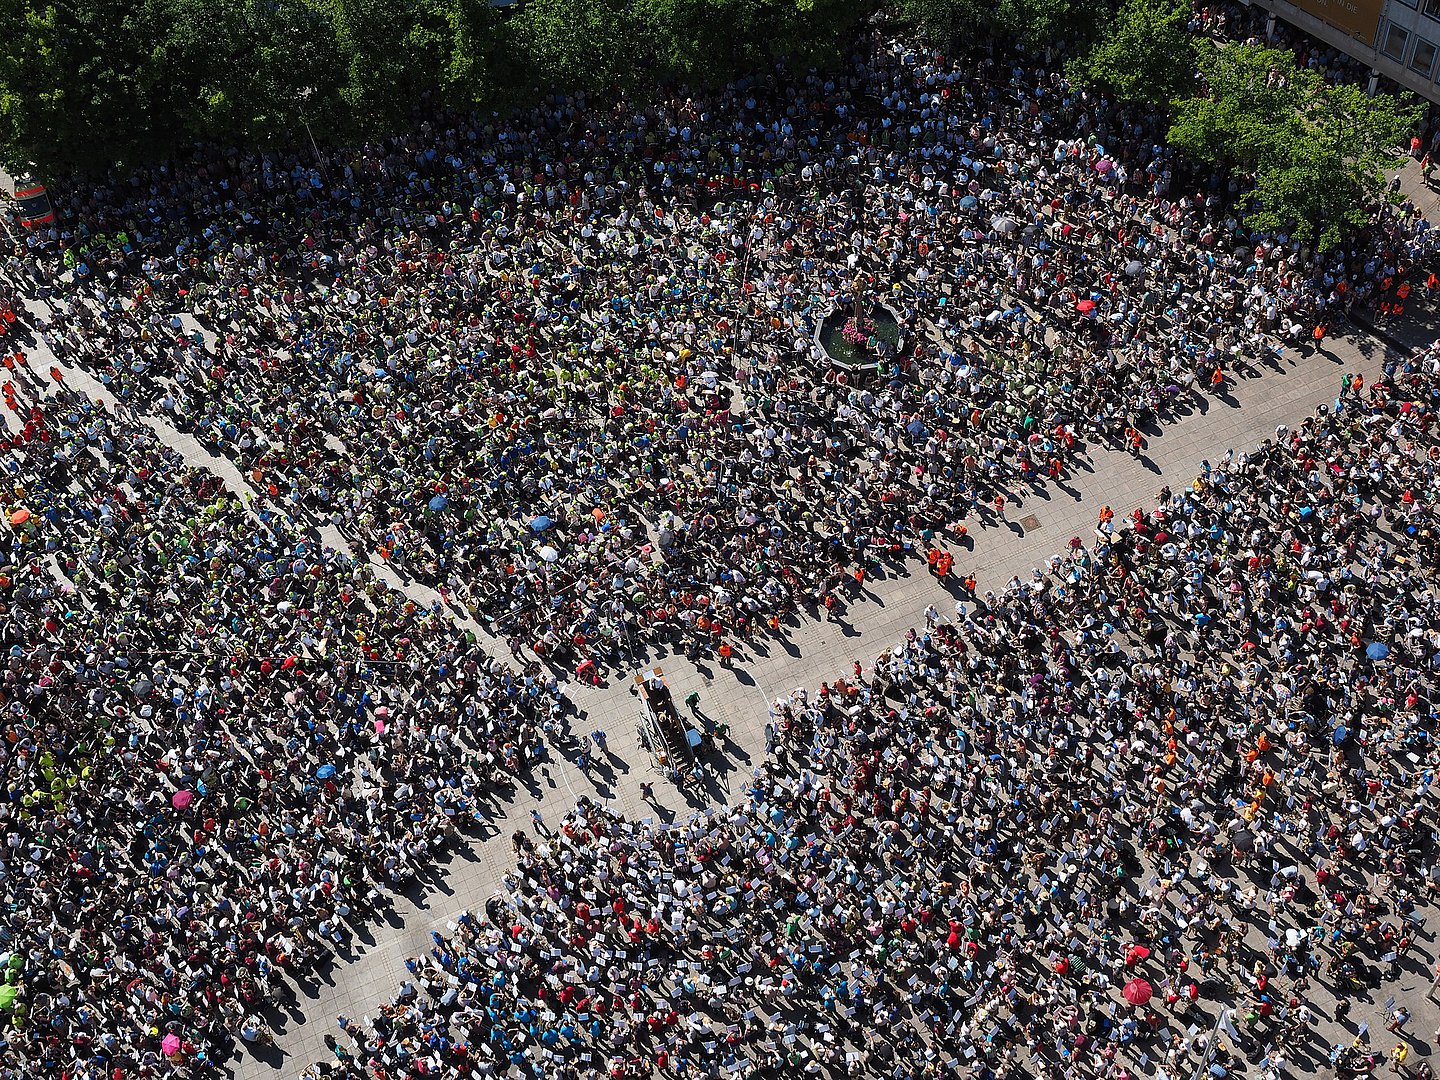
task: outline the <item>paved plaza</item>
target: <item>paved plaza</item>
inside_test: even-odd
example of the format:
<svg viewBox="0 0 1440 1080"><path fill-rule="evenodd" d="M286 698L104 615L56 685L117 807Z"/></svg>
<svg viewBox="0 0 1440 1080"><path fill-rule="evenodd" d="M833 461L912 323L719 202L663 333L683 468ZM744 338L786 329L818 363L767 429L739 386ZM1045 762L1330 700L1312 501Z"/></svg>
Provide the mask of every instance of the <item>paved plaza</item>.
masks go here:
<svg viewBox="0 0 1440 1080"><path fill-rule="evenodd" d="M236 1068L240 1077L296 1076L308 1063L328 1056L323 1040L339 1014L362 1017L391 996L407 975L404 958L429 949L431 930L444 929L460 912L484 906L513 860L509 838L518 829L529 829L532 810L555 822L584 794L631 818L674 820L704 808L663 781L639 741L639 705L628 678L616 677L598 689L571 684L568 691L579 710L572 722L576 734L604 730L610 751L606 761L583 772L569 761L552 758L521 777L516 799L494 803L488 838L447 856L376 925L361 929L334 963L323 966L319 984L303 991L278 1019L276 1046L256 1056L243 1049ZM1336 327L1320 347L1284 352L1271 368L1235 383L1225 394L1197 397L1187 415L1150 433L1142 456L1095 449L1064 482L1031 492L1016 492L1004 519L971 518L965 543L952 547L957 578L973 573L982 593L1019 574L1022 579L1075 536L1089 537L1102 505L1122 514L1154 503L1160 487L1182 488L1230 448L1242 453L1335 399L1343 373L1358 372L1374 384L1385 362L1436 336L1429 311L1417 310L1396 324L1376 328ZM952 620L960 593L946 588L913 559L907 571L868 578L863 594L835 622L791 621L780 639L738 648L731 665L689 663L683 656L651 653L646 662L662 663L676 701L698 692L700 713L730 731L707 802L721 805L742 796L752 769L764 752L767 707L774 695L849 673L856 662L869 669L873 658L923 622L928 606ZM1417 1055L1434 1050L1425 1040L1440 1016L1427 993L1436 958L1433 937L1421 936L1417 963L1396 988L1412 1011ZM207 466L238 492L250 489L240 470L154 417L145 417L195 464ZM1344 1031L1332 1023L1319 1029L1331 1040L1350 1037L1366 1022L1380 1044L1383 992L1361 1000ZM435 595L376 565L391 584L427 604ZM104 390L84 372L61 364L71 384L99 398ZM1417 194L1427 212L1440 215L1440 198L1428 190ZM1418 167L1403 163L1406 185L1419 189ZM654 783L658 804L641 799L641 783ZM324 542L341 548L344 537L325 531ZM60 363L44 349L37 349L43 366ZM491 651L504 656L504 644L490 640Z"/></svg>
<svg viewBox="0 0 1440 1080"><path fill-rule="evenodd" d="M306 1064L329 1055L322 1041L340 1014L361 1017L392 995L406 977L405 958L430 948L430 933L493 896L513 859L509 839L514 830L528 828L532 809L554 822L584 794L630 817L674 819L700 809L663 781L639 743L639 706L626 680L616 679L602 688L570 687L581 716L573 721L577 733L605 730L611 752L609 764L584 774L569 761L553 759L523 778L517 798L493 808L493 831L487 839L443 859L427 880L397 900L386 920L352 938L352 947L325 970L318 986L298 998L287 1010L274 1047L258 1057L242 1051L237 1073L242 1077L296 1076ZM957 574L974 573L980 592L1030 571L1075 535L1088 537L1103 504L1122 512L1153 503L1161 485L1183 486L1230 448L1244 451L1334 398L1342 372L1359 371L1371 382L1398 346L1355 329L1326 341L1322 349L1286 355L1277 369L1240 382L1226 397L1206 397L1191 414L1151 435L1144 457L1098 451L1066 483L1008 507L1005 522L971 520L968 543L955 549ZM677 701L696 690L705 716L729 725L729 741L711 797L717 804L741 796L753 766L763 753L768 702L778 693L848 673L856 660L868 668L874 657L919 624L929 604L951 619L958 594L945 588L917 562L909 573L869 579L861 598L836 622L792 622L782 640L738 652L731 667L692 664L681 655L658 655ZM238 486L244 479L176 432L176 442ZM1378 1033L1382 1001L1377 998L1368 1012L1357 1008L1350 1027L1367 1020ZM1428 1033L1439 1013L1418 1011L1413 1030ZM1420 998L1423 981L1414 976L1401 985L1407 1001ZM641 782L655 784L659 809L641 799ZM415 588L387 574L400 588Z"/></svg>

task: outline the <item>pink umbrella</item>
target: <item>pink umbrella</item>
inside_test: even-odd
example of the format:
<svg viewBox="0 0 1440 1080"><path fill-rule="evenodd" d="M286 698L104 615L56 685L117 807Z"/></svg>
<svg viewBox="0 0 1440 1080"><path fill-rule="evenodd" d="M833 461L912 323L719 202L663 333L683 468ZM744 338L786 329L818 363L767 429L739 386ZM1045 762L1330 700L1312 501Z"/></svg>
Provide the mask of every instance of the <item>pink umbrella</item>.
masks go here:
<svg viewBox="0 0 1440 1080"><path fill-rule="evenodd" d="M183 810L190 806L194 798L194 793L188 789L183 789L176 792L172 797L172 804L176 809Z"/></svg>
<svg viewBox="0 0 1440 1080"><path fill-rule="evenodd" d="M174 1055L180 1051L181 1041L177 1035L170 1033L163 1038L161 1046L162 1052L166 1057Z"/></svg>
<svg viewBox="0 0 1440 1080"><path fill-rule="evenodd" d="M1113 162L1107 158L1103 158L1095 164L1096 171L1103 173L1109 172L1113 167Z"/></svg>
<svg viewBox="0 0 1440 1080"><path fill-rule="evenodd" d="M1135 978L1126 983L1122 991L1123 998L1129 1003L1139 1006L1146 1004L1151 998L1153 994L1153 988L1149 982L1140 978Z"/></svg>

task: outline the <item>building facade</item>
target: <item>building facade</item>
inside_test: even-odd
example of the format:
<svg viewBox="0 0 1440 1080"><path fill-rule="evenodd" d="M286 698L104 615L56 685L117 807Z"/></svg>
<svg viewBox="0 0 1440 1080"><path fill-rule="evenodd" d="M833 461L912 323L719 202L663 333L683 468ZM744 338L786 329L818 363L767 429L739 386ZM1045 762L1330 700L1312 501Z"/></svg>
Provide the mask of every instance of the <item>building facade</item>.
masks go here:
<svg viewBox="0 0 1440 1080"><path fill-rule="evenodd" d="M1440 103L1440 0L1253 0L1259 6L1317 38L1345 51L1396 83L1433 102Z"/></svg>

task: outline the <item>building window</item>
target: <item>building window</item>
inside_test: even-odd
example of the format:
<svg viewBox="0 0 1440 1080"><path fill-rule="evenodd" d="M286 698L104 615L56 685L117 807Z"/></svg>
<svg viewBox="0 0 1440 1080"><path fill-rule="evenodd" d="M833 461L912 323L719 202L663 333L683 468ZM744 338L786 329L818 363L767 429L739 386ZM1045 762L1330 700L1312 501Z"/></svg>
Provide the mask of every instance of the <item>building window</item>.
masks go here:
<svg viewBox="0 0 1440 1080"><path fill-rule="evenodd" d="M1440 19L1440 3L1435 0L1424 0L1423 9L1424 14L1431 18Z"/></svg>
<svg viewBox="0 0 1440 1080"><path fill-rule="evenodd" d="M1436 46L1422 39L1418 39L1411 59L1410 66L1416 72L1428 77L1433 67L1436 54Z"/></svg>
<svg viewBox="0 0 1440 1080"><path fill-rule="evenodd" d="M1389 57L1397 61L1403 61L1410 33L1405 29L1392 23L1388 27L1382 50Z"/></svg>

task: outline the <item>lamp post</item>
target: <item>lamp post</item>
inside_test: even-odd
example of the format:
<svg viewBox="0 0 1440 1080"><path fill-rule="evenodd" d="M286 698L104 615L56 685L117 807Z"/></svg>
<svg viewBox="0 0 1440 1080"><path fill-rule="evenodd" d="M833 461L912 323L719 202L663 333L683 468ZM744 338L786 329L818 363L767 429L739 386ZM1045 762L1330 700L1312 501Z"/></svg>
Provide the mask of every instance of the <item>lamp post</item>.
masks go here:
<svg viewBox="0 0 1440 1080"><path fill-rule="evenodd" d="M317 168L322 178L327 180L323 159L308 122L304 107L314 92L314 88L309 86L299 89L297 96L301 102L300 116L315 155L317 163Z"/></svg>

